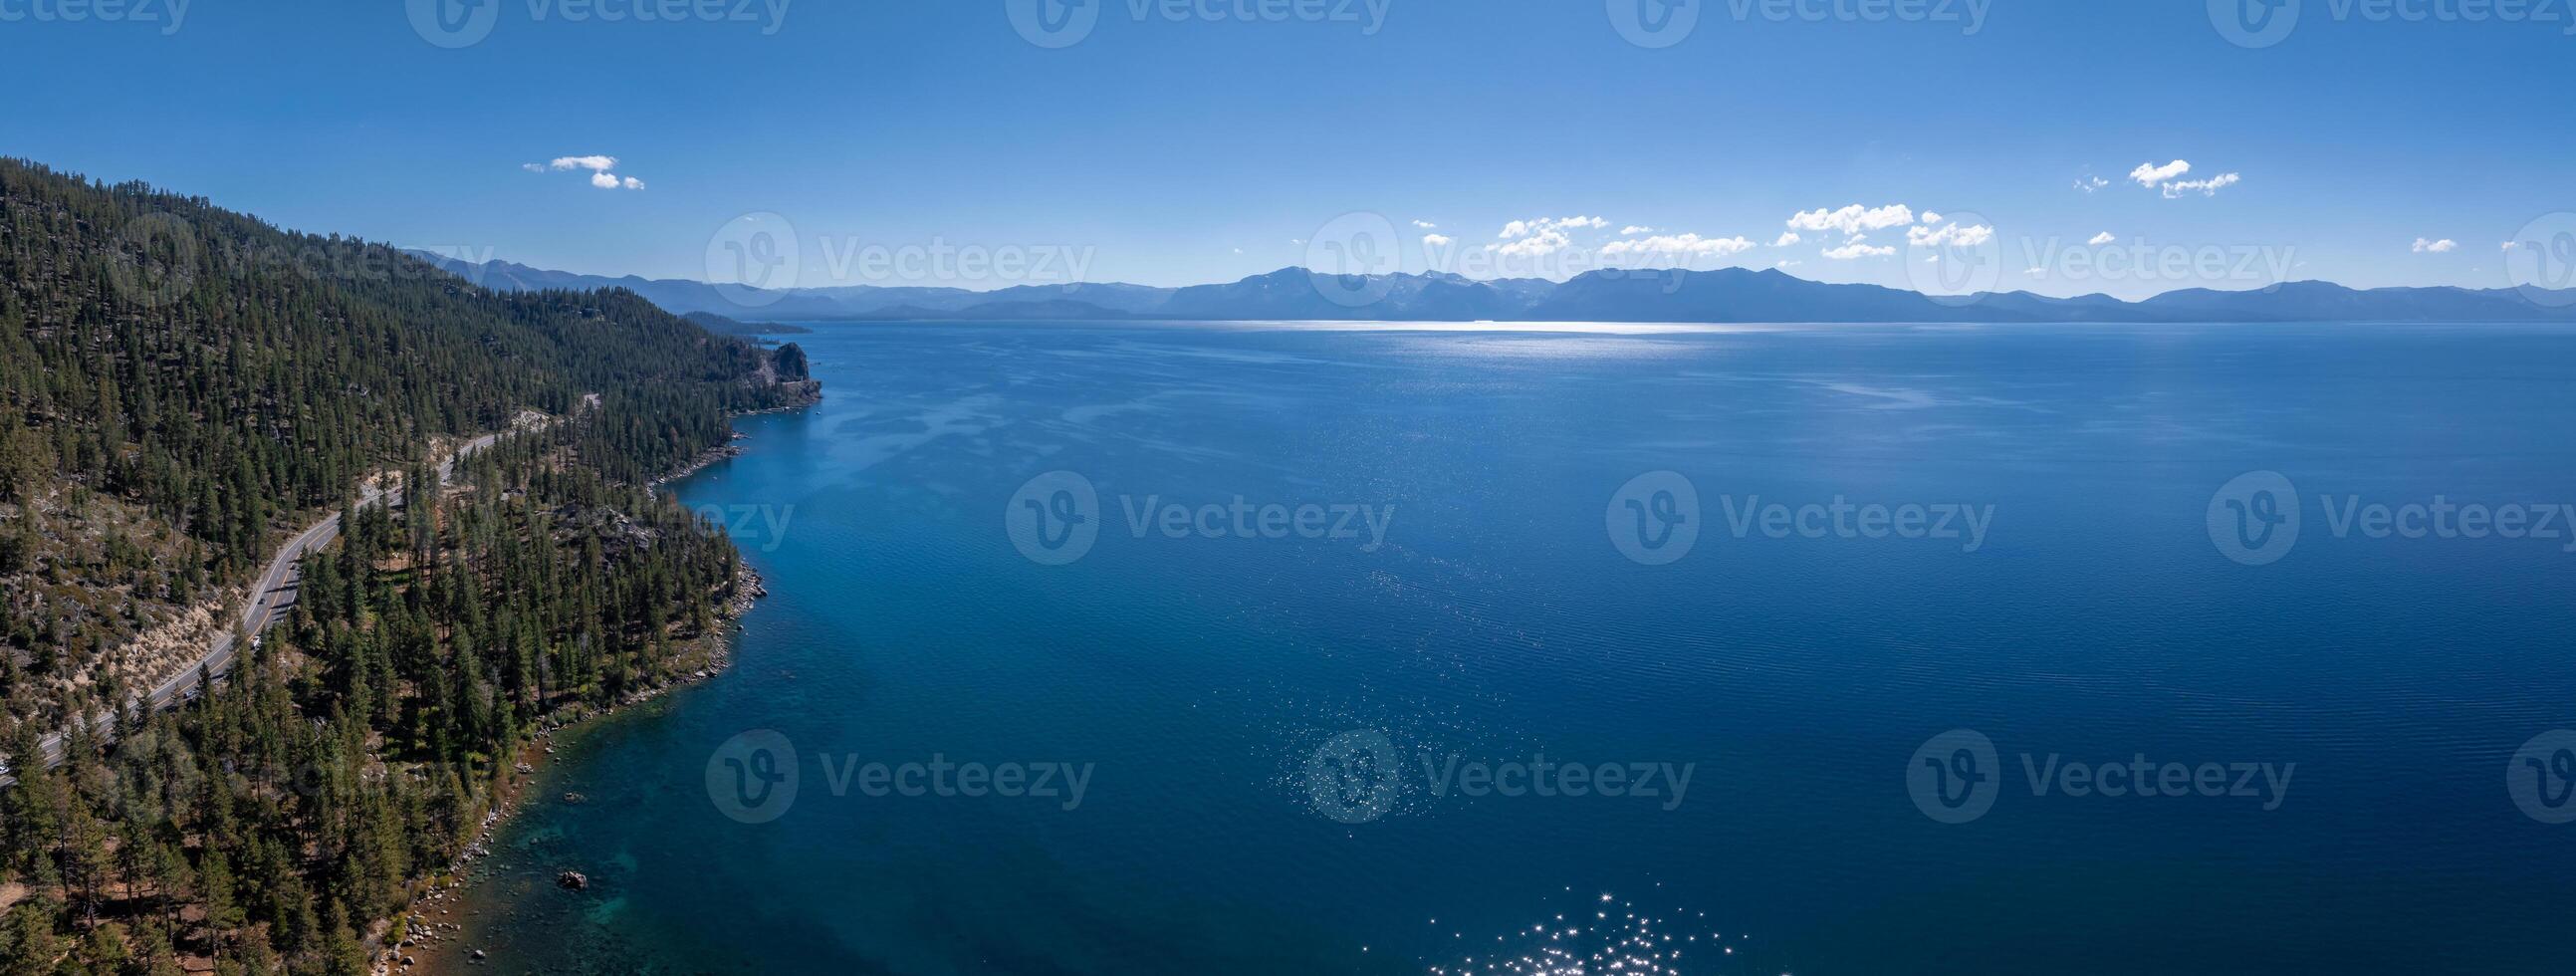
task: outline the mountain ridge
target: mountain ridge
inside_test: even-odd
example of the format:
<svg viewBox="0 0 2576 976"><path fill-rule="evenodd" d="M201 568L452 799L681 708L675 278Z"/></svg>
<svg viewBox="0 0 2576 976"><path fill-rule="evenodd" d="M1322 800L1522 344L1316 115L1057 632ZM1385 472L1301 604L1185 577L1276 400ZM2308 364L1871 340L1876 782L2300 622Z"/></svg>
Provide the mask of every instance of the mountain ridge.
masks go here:
<svg viewBox="0 0 2576 976"><path fill-rule="evenodd" d="M986 291L934 286L838 286L822 288L759 289L678 279L613 278L544 270L505 261L470 262L414 251L443 269L495 290L625 288L676 314L703 313L765 319L871 320L1087 319L1196 320L1590 321L1724 323L2346 321L2471 322L2576 321L2576 289L2424 287L2355 288L2327 281L2299 281L2240 291L2187 287L2133 302L2098 293L2060 298L2015 289L1944 298L1881 285L1820 283L1774 269L1596 270L1559 283L1540 279L1477 280L1443 272L1344 276L1291 267L1234 281L1171 288L1120 283L1021 285Z"/></svg>

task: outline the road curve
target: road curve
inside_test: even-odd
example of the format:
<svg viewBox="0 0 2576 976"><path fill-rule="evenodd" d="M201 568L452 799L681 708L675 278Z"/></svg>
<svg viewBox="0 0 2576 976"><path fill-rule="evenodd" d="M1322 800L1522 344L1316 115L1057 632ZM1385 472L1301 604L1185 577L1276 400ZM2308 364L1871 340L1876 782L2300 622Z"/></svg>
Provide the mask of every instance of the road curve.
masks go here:
<svg viewBox="0 0 2576 976"><path fill-rule="evenodd" d="M300 577L301 559L329 545L340 533L341 514L335 512L289 539L274 556L254 586L239 619L239 628L226 628L209 643L207 653L140 699L152 711L168 707L196 689L202 677L220 677L228 672L234 660L235 633L260 634L277 621ZM489 448L502 434L484 434L465 443L438 465L433 477L442 488L453 474L455 462ZM402 502L402 490L364 489L358 503L361 509ZM42 738L43 755L48 768L61 765L63 734L57 731ZM102 736L113 737L114 714L101 714L92 723ZM0 775L0 786L15 783L12 777Z"/></svg>

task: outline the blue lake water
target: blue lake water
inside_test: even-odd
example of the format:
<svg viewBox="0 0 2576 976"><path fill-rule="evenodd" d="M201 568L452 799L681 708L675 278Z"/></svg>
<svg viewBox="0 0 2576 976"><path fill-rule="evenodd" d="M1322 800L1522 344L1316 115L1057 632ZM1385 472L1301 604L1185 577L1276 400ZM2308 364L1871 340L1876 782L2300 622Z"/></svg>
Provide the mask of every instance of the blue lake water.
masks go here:
<svg viewBox="0 0 2576 976"><path fill-rule="evenodd" d="M676 486L685 502L724 514L772 592L746 622L732 673L569 738L538 799L504 831L464 939L506 972L1533 973L1548 961L1681 973L2566 972L2576 841L2549 731L2576 726L2576 558L2562 513L2550 538L2500 538L2495 525L2576 502L2576 329L2393 325L1611 328L1557 332L1300 326L819 323L800 337L829 398L810 412L743 420L750 452ZM2218 493L2248 472L2276 472L2296 493L2263 508ZM589 872L590 892L555 890L560 869Z"/></svg>

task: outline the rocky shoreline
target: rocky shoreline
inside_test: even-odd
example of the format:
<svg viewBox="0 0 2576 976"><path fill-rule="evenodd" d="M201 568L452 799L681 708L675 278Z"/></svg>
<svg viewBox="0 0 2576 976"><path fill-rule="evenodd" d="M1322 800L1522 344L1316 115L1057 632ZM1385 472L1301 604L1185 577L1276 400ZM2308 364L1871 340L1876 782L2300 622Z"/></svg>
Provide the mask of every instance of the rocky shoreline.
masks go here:
<svg viewBox="0 0 2576 976"><path fill-rule="evenodd" d="M669 484L692 476L717 462L743 455L749 450L738 442L748 439L746 435L737 432L732 435L733 442L704 451L689 463L670 474L650 482L648 487L656 491Z"/></svg>
<svg viewBox="0 0 2576 976"><path fill-rule="evenodd" d="M685 465L648 483L648 488L658 491L664 486L690 477L720 461L740 456L748 452L749 448L740 443L750 438L737 430L730 435L728 443L707 449ZM796 403L758 410L741 412L729 415L729 419L793 412L809 408L822 399L819 390L815 390L803 399Z"/></svg>
<svg viewBox="0 0 2576 976"><path fill-rule="evenodd" d="M732 596L717 610L722 629L702 636L706 656L689 673L677 674L601 709L578 705L551 716L522 744L512 772L495 789L496 801L456 861L417 886L410 908L377 925L374 942L379 947L374 972L380 976L427 972L440 955L454 954L469 964L485 960L483 949L455 944L464 932L456 918L480 913L465 902L462 892L475 865L492 857L492 836L518 809L556 748L550 741L556 733L580 728L720 675L732 667L731 638L739 631L741 618L767 594L762 577L738 555L737 582ZM579 794L565 794L563 803L586 802ZM563 875L579 879L579 873L567 869Z"/></svg>
<svg viewBox="0 0 2576 976"><path fill-rule="evenodd" d="M376 976L427 972L451 957L471 966L487 960L485 949L457 944L464 934L458 918L480 914L463 899L470 871L493 856L491 845L494 834L518 809L555 750L551 740L556 733L581 727L725 673L732 665L731 645L744 617L767 593L764 580L744 556L737 553L736 584L728 600L716 610L719 628L697 638L704 655L688 673L675 674L606 708L575 706L549 716L521 746L512 770L495 788L495 803L453 864L415 885L413 901L406 910L378 923L369 931ZM649 483L655 491L724 460L744 454L747 436L736 431L727 444L708 449L687 465ZM737 414L735 418L805 409L821 399L818 391L799 403ZM568 865L561 875L585 888L588 880ZM577 794L566 794L563 803L586 802Z"/></svg>

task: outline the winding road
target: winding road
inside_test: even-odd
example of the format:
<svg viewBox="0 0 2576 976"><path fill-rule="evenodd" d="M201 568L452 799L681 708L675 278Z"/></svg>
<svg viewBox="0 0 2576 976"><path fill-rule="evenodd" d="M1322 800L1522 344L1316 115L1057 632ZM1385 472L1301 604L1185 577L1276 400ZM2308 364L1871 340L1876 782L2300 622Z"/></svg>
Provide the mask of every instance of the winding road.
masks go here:
<svg viewBox="0 0 2576 976"><path fill-rule="evenodd" d="M193 695L203 677L219 677L228 673L234 661L235 633L261 634L293 604L300 580L300 560L334 542L341 529L341 514L334 513L288 540L259 577L240 616L238 628L227 628L210 642L204 655L141 698L145 707L157 711ZM490 447L502 434L486 434L465 443L438 465L434 477L442 488L451 477L456 462ZM403 491L366 488L358 501L360 509L402 502ZM63 734L59 732L45 735L41 745L48 768L61 765ZM103 736L112 738L115 715L102 713L92 725ZM0 774L0 787L14 783L14 778ZM597 403L594 395L584 398L587 404Z"/></svg>

